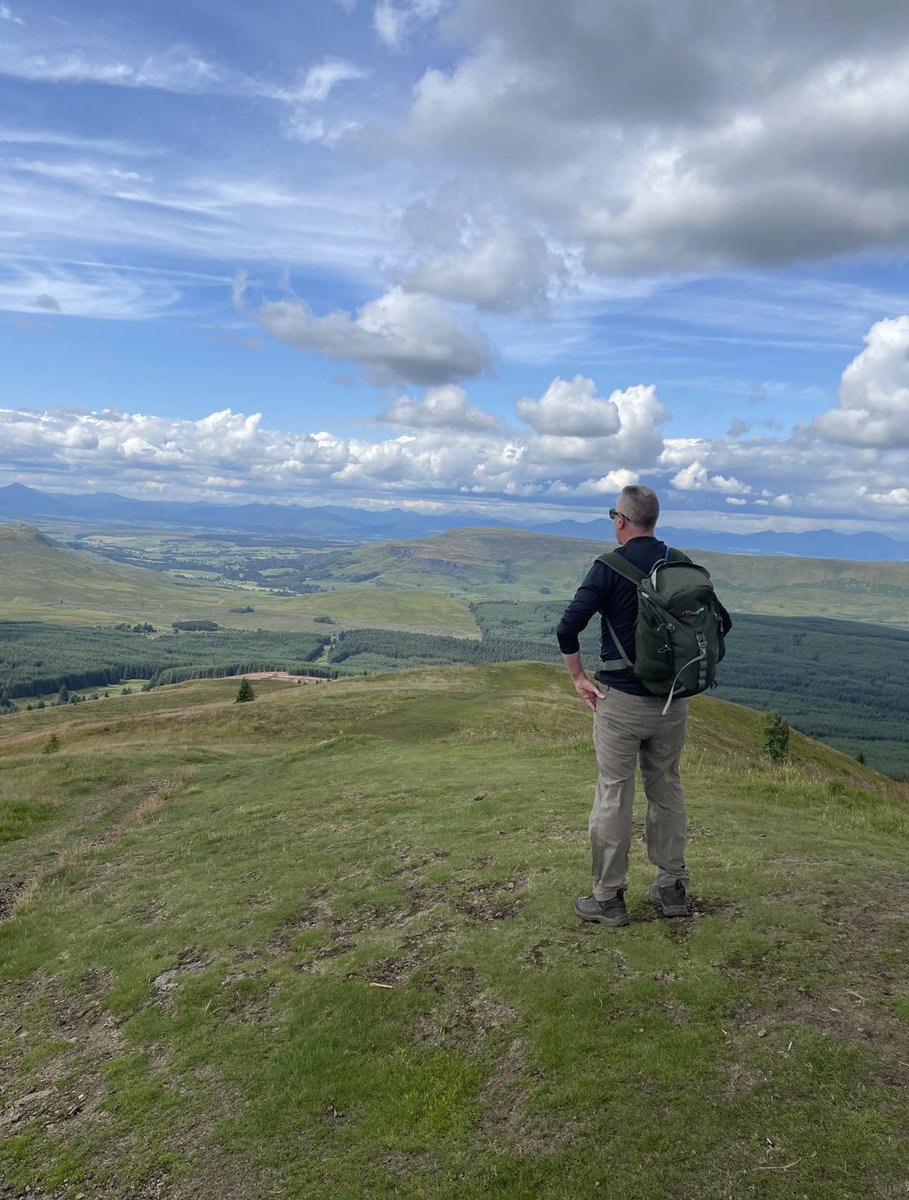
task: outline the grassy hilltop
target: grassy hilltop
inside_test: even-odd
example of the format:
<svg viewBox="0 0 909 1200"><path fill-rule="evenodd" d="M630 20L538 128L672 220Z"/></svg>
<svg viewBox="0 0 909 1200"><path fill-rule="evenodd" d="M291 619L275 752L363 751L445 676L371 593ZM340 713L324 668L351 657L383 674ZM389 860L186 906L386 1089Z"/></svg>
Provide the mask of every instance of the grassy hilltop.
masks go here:
<svg viewBox="0 0 909 1200"><path fill-rule="evenodd" d="M236 680L203 681L83 706L12 715L0 725L0 1175L0 1194L91 1200L212 1200L533 1197L733 1198L855 1200L904 1194L909 1040L907 790L819 744L794 734L790 763L777 767L762 753L759 714L703 697L694 701L686 760L695 917L660 921L643 899L650 873L641 844L634 846L629 928L584 927L571 913L571 897L587 888L586 821L594 775L588 716L559 669L525 662L301 686L263 683L253 704L235 704Z"/></svg>

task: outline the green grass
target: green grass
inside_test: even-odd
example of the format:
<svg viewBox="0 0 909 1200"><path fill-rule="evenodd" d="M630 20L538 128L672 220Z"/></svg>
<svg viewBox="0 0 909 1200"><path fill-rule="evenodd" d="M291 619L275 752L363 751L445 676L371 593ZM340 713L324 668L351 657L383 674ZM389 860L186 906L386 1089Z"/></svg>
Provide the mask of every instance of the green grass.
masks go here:
<svg viewBox="0 0 909 1200"><path fill-rule="evenodd" d="M1 1171L14 1195L29 1187L59 1196L368 1197L750 1197L820 1200L896 1196L905 1180L907 1021L907 791L827 748L794 735L791 761L778 768L760 751L760 715L702 697L693 703L686 767L696 918L662 922L644 900L650 869L635 843L628 929L585 927L571 915L571 896L587 890L586 820L594 774L588 717L559 671L537 664L511 664L294 687L263 683L253 704L234 705L235 681L203 681L69 709L13 715L0 727L0 786L2 790L0 1047ZM60 750L40 753L53 731Z"/></svg>

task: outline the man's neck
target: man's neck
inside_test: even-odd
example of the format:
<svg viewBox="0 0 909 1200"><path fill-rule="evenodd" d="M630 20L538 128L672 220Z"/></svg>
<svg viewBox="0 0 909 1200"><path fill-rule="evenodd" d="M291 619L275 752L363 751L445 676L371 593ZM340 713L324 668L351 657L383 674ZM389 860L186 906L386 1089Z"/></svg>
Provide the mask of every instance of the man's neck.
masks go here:
<svg viewBox="0 0 909 1200"><path fill-rule="evenodd" d="M653 529L649 530L626 529L617 534L617 538L619 545L624 545L632 540L640 538L655 538L655 533Z"/></svg>

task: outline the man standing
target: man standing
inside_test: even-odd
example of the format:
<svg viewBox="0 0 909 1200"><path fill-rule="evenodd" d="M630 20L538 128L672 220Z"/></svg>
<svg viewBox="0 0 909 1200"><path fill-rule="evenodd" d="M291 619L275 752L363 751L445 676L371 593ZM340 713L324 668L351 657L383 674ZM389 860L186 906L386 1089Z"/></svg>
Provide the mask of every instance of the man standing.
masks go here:
<svg viewBox="0 0 909 1200"><path fill-rule="evenodd" d="M636 762L640 764L647 801L646 838L649 858L658 871L649 898L665 917L687 916L686 885L689 875L685 862L686 828L685 801L679 778L679 763L686 734L687 700L674 698L664 713L664 699L649 692L623 662L635 662L636 586L605 563L595 562L557 625L557 638L576 690L594 712L594 741L599 773L589 827L592 862L592 895L575 900L574 910L581 919L619 927L630 923L624 898L631 841ZM668 547L653 535L659 512L659 499L651 489L635 485L624 488L609 515L614 520L618 554L645 574L669 555ZM597 611L601 616L601 658L611 669L600 669L591 681L582 665L577 636ZM728 615L722 610L724 632L731 626Z"/></svg>

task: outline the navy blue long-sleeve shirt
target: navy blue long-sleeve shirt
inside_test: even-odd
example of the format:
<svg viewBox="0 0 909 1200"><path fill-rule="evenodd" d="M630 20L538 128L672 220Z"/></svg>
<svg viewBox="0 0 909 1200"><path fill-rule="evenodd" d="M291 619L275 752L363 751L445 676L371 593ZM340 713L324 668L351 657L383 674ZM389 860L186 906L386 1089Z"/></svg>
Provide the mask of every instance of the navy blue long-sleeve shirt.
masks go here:
<svg viewBox="0 0 909 1200"><path fill-rule="evenodd" d="M564 655L579 652L578 634L585 628L595 612L601 615L601 660L621 658L604 619L607 613L626 656L633 662L635 658L635 626L637 615L637 588L603 563L595 562L563 614L556 631L560 649ZM652 536L642 536L631 539L615 551L648 575L656 563L666 558L669 549L664 542ZM652 695L634 676L630 668L617 671L597 672L595 678L600 682L623 692L647 696Z"/></svg>

